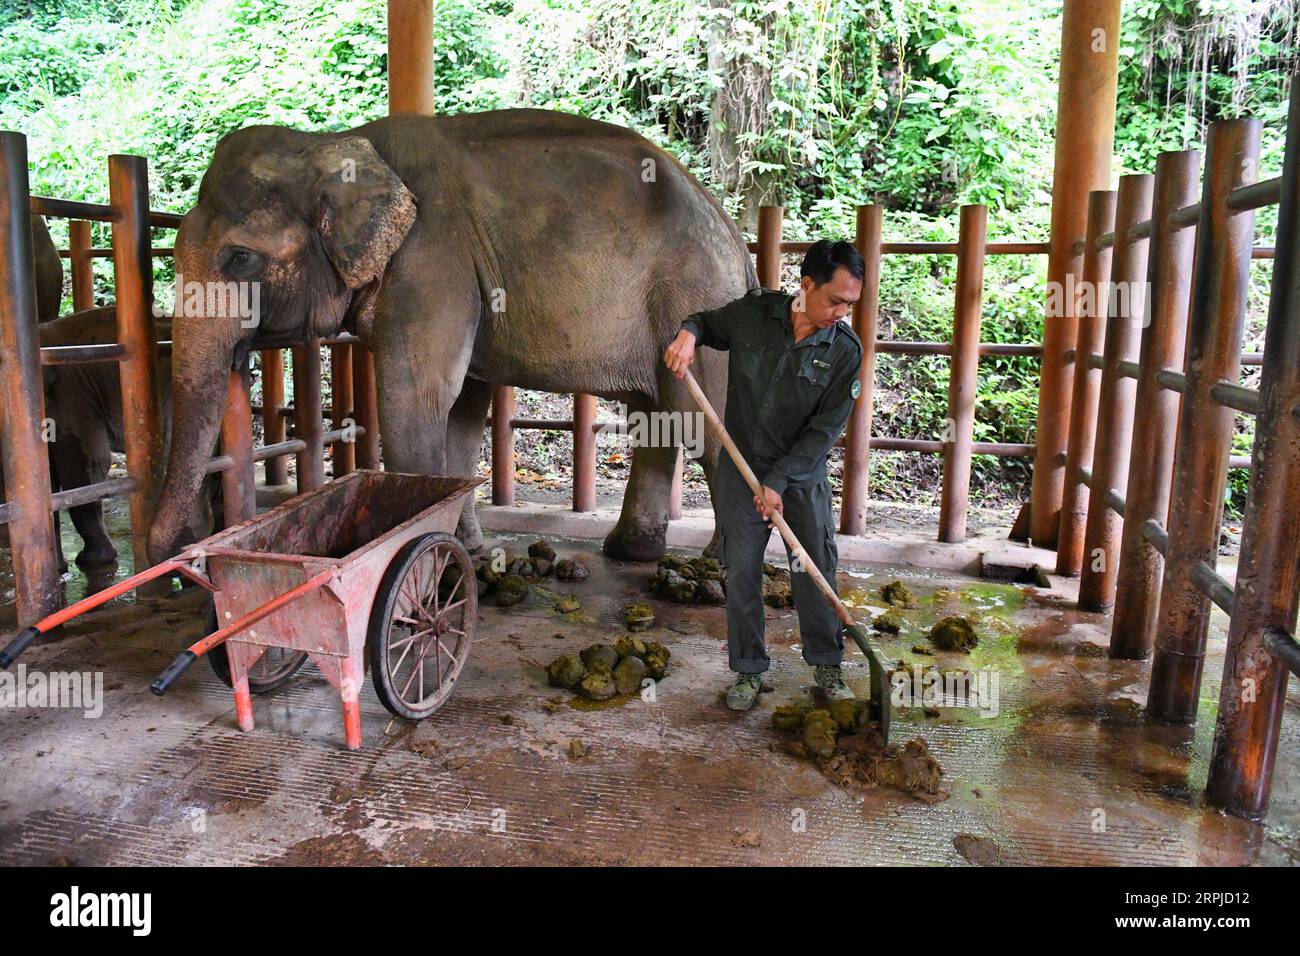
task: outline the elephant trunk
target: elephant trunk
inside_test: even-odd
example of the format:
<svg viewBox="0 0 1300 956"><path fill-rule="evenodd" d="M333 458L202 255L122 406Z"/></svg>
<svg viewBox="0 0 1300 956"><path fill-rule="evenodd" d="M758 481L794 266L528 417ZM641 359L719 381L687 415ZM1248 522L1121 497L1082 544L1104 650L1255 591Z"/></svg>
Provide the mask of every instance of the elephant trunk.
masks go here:
<svg viewBox="0 0 1300 956"><path fill-rule="evenodd" d="M155 511L149 537L149 556L154 563L167 559L192 542L187 523L200 490L216 441L224 410L227 380L233 359L233 349L214 335L212 327L194 328L194 323L177 319L173 326L172 383L172 422L170 452L163 489Z"/></svg>

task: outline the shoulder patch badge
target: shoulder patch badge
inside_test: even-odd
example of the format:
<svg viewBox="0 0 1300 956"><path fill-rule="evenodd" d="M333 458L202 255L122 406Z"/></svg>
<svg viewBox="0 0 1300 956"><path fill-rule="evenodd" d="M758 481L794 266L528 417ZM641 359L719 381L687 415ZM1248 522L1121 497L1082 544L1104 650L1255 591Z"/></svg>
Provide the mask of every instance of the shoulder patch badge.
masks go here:
<svg viewBox="0 0 1300 956"><path fill-rule="evenodd" d="M861 383L860 379L855 379L852 384L851 389L852 398L856 400L861 395Z"/></svg>

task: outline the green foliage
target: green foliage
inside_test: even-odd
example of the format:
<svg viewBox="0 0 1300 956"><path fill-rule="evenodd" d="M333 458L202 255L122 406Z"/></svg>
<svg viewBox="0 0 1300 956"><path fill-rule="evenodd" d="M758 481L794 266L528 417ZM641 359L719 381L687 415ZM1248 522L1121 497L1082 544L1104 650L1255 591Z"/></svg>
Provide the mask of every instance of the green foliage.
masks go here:
<svg viewBox="0 0 1300 956"><path fill-rule="evenodd" d="M436 0L434 101L440 114L524 105L573 112L635 128L679 158L746 224L758 202L783 204L788 239L852 235L856 206L871 201L885 206L887 239L952 240L962 203L989 205L991 237L1033 241L1047 237L1061 4L1029 0ZM28 134L33 192L105 202L105 157L116 152L149 157L154 208L183 210L191 204L214 147L224 133L251 123L281 123L308 129L347 129L387 112L385 1L373 0L12 0L0 13L0 126ZM1262 176L1279 169L1287 73L1296 67L1296 0L1133 0L1124 4L1116 149L1123 171L1150 171L1160 150L1197 146L1214 118L1251 113L1265 121ZM951 336L953 258L888 257L881 292L883 337L945 341ZM876 434L935 439L946 416L947 360L885 357L880 362ZM982 340L1032 343L1042 336L1044 257L1003 257L986 263ZM976 430L980 440L1033 441L1038 360L998 357L981 361ZM993 494L1024 481L1024 462L979 458L975 480ZM1250 337L1257 348L1269 273L1263 263L1252 276ZM901 481L912 473L902 459L881 458L882 468ZM1245 472L1233 475L1231 509L1241 506ZM1272 237L1273 212L1258 218L1260 242ZM1249 423L1242 423L1237 450L1250 448ZM106 280L110 264L97 259L96 273Z"/></svg>

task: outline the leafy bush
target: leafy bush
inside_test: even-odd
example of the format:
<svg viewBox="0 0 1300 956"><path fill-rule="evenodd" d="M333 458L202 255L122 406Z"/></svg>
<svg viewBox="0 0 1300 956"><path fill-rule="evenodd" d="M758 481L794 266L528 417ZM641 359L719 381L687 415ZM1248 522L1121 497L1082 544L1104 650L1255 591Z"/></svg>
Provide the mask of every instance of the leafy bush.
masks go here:
<svg viewBox="0 0 1300 956"><path fill-rule="evenodd" d="M1047 237L1061 4L1033 0L436 0L434 100L441 114L524 105L573 112L635 128L677 156L748 226L759 202L784 205L787 239L851 235L859 203L886 206L886 239L952 240L961 203L989 205L991 238L1039 240ZM135 152L149 157L154 208L187 209L220 136L247 123L281 123L308 129L342 129L382 116L387 110L385 0L16 0L0 11L0 126L28 133L33 192L105 202L105 159L110 153ZM1215 118L1251 112L1265 121L1262 176L1280 168L1287 74L1295 69L1295 0L1138 0L1124 5L1116 153L1123 171L1150 171L1160 150L1196 146ZM942 341L951 337L953 258L896 256L887 259L881 291L883 336ZM934 438L946 415L947 361L881 357L877 433ZM1037 342L1042 332L1044 257L994 257L987 263L982 338L986 341ZM1038 360L1000 357L982 360L975 431L981 440L1033 441ZM1020 460L978 458L975 467L977 494L1023 493L1027 466ZM1252 278L1250 339L1258 349L1269 271L1260 263ZM911 466L884 457L885 478L934 471L933 459ZM1276 215L1264 210L1258 218L1260 242L1270 241ZM109 263L97 259L98 292L108 294ZM1244 473L1233 474L1231 508L1244 497ZM1249 423L1243 423L1236 445L1249 448Z"/></svg>

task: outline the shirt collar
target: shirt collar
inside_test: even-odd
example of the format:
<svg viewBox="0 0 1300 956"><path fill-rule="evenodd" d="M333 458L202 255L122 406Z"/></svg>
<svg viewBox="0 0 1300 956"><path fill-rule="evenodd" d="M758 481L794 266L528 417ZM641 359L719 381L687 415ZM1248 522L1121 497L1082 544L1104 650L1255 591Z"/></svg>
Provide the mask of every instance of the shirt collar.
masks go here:
<svg viewBox="0 0 1300 956"><path fill-rule="evenodd" d="M837 333L838 322L831 326L816 331L799 342L794 342L792 323L790 319L791 305L795 297L793 294L784 294L773 299L769 307L768 315L779 320L786 334L787 340L795 349L830 342Z"/></svg>

